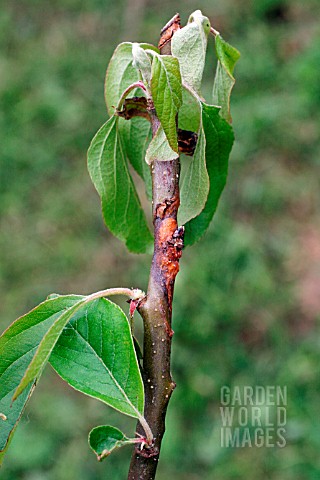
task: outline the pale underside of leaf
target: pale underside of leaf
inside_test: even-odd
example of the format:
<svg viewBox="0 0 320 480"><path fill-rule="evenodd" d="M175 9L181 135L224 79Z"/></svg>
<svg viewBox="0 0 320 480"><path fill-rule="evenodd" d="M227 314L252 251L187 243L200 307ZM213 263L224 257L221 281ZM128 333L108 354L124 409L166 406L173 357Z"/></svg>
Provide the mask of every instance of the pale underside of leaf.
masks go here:
<svg viewBox="0 0 320 480"><path fill-rule="evenodd" d="M191 131L197 133L200 127L201 113L201 108L200 104L198 100L190 91L183 87L182 95L183 101L182 105L179 111L178 118L178 125L180 129Z"/></svg>
<svg viewBox="0 0 320 480"><path fill-rule="evenodd" d="M105 84L105 99L109 116L113 115L121 97L123 92L132 84L139 80L139 72L133 65L133 54L132 56L133 43L126 42L119 45L115 51L109 63L106 75ZM145 182L147 195L150 197L151 187L151 177L150 172L144 161L145 154L147 146L151 138L151 128L149 123L145 120L141 118L134 118L130 120L119 119L119 130L126 156L136 171ZM139 46L144 52L146 49L158 52L158 49L152 45L146 44L139 44ZM139 96L143 95L143 91L139 88L132 91L132 96Z"/></svg>
<svg viewBox="0 0 320 480"><path fill-rule="evenodd" d="M151 62L149 57L145 50L137 43L133 43L132 46L133 66L140 71L142 78L146 85L150 85L151 75Z"/></svg>
<svg viewBox="0 0 320 480"><path fill-rule="evenodd" d="M240 52L223 40L221 36L217 35L215 40L216 44L216 50L218 61L215 77L213 88L213 104L221 106L220 115L231 124L232 120L230 110L230 99L232 90L235 83L233 72L236 63L240 56Z"/></svg>
<svg viewBox="0 0 320 480"><path fill-rule="evenodd" d="M192 88L198 93L200 93L202 79L205 62L207 44L208 28L205 29L203 23L197 17L197 21L193 21L189 23L184 27L176 31L172 38L171 43L172 55L179 60L181 74L183 82ZM204 17L202 18L208 20Z"/></svg>
<svg viewBox="0 0 320 480"><path fill-rule="evenodd" d="M148 165L150 165L155 161L168 161L173 160L179 157L177 153L172 150L169 144L165 133L161 125L160 126L155 135L151 141L147 150L145 160Z"/></svg>
<svg viewBox="0 0 320 480"><path fill-rule="evenodd" d="M105 80L105 99L109 115L112 116L116 107L117 107L123 92L132 84L139 80L139 71L133 66L132 43L130 42L124 42L117 47L109 63ZM158 52L158 49L152 45L146 44L139 44L142 49L146 50L146 49Z"/></svg>
<svg viewBox="0 0 320 480"><path fill-rule="evenodd" d="M105 299L99 299L89 304L75 315L64 330L57 343L50 358L50 362L59 375L77 390L102 401L125 414L138 418L142 415L144 406L144 394L142 381L134 348L129 324L125 315L117 305Z"/></svg>
<svg viewBox="0 0 320 480"><path fill-rule="evenodd" d="M214 105L221 106L221 116L229 122L233 121L232 120L230 109L230 102L231 92L235 83L235 80L233 76L230 76L222 66L219 60L217 66L214 83L212 96Z"/></svg>
<svg viewBox="0 0 320 480"><path fill-rule="evenodd" d="M184 225L199 214L203 209L206 202L209 190L209 178L206 166L206 156L205 151L206 141L201 121L200 128L198 132L198 136L197 145L192 159L185 174L182 185L180 197L181 199L181 203L178 214L178 220L179 224Z"/></svg>

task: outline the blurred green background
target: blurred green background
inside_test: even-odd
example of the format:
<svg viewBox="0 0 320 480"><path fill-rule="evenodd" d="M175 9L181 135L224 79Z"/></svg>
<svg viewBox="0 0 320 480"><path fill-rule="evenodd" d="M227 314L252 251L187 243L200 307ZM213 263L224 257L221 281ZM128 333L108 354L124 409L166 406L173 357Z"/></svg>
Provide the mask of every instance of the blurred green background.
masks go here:
<svg viewBox="0 0 320 480"><path fill-rule="evenodd" d="M102 223L99 200L86 171L86 150L95 131L107 119L102 90L106 66L116 45L122 40L157 42L161 27L179 10L184 24L191 12L199 7L225 39L240 49L242 56L236 68L237 81L231 105L236 139L231 158L228 183L212 226L202 242L184 252L176 285L174 308L173 376L178 385L170 404L165 438L157 480L236 480L320 480L319 374L320 246L319 191L320 59L319 0L224 0L174 1L136 0L13 0L1 5L0 18L0 226L0 330L52 293L87 293L115 285L146 288L150 257L129 255L122 244L110 235ZM0 475L3 480L120 480L126 478L130 457L129 449L117 452L101 465L87 447L87 432L98 424L110 423L133 435L135 422L72 390L48 366L20 424ZM286 448L220 448L220 387L224 385L288 385ZM214 48L211 40L203 91L209 101L214 70Z"/></svg>

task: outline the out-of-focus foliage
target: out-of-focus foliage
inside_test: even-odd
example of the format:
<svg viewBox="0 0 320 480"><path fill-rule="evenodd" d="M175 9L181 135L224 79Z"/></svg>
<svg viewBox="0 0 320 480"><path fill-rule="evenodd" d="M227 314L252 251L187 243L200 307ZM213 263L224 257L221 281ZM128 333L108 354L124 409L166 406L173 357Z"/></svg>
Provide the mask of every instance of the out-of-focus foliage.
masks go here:
<svg viewBox="0 0 320 480"><path fill-rule="evenodd" d="M219 32L242 52L235 72L237 80L231 106L236 139L231 158L229 179L212 226L201 243L185 250L176 287L174 314L173 376L178 385L170 405L158 479L197 480L230 479L314 480L320 477L319 448L319 394L320 223L316 208L319 204L319 146L320 102L318 71L320 60L319 2L315 0L265 0L177 2L146 0L112 2L108 0L12 0L1 7L0 20L0 163L0 322L2 330L17 317L45 298L48 293L89 292L115 285L146 287L150 257L127 255L125 247L104 229L99 202L86 170L85 154L94 132L108 118L103 102L103 77L114 47L122 40L157 42L159 30L174 13L180 10L184 23L191 11L200 8ZM13 442L1 472L2 480L75 480L124 479L129 463L129 449L115 453L102 466L87 447L87 434L94 425L112 423L131 436L136 423L81 395L63 384L48 368L41 380ZM287 446L282 449L221 449L220 444L219 390L221 385L276 385L288 385ZM206 69L204 94L210 100L214 71L210 66ZM214 42L209 38L209 65L214 59Z"/></svg>

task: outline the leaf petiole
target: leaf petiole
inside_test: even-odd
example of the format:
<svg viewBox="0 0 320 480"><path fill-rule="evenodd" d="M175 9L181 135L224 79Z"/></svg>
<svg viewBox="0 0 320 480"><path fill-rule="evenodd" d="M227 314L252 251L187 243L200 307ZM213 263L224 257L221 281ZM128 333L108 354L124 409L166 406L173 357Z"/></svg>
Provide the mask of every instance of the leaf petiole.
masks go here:
<svg viewBox="0 0 320 480"><path fill-rule="evenodd" d="M145 293L142 290L138 289L132 289L121 287L117 287L115 288L111 288L99 291L89 295L86 297L85 302L86 303L95 299L111 296L116 295L122 295L126 296L130 298L130 300L136 300L134 301L140 300L145 297Z"/></svg>
<svg viewBox="0 0 320 480"><path fill-rule="evenodd" d="M151 429L144 416L140 415L138 419L145 432L146 436L146 442L145 442L149 447L152 446L154 438ZM137 439L140 441L141 441L141 439ZM139 443L137 440L136 443Z"/></svg>
<svg viewBox="0 0 320 480"><path fill-rule="evenodd" d="M217 35L221 35L219 34L221 33L212 27L210 28L210 32L215 38Z"/></svg>

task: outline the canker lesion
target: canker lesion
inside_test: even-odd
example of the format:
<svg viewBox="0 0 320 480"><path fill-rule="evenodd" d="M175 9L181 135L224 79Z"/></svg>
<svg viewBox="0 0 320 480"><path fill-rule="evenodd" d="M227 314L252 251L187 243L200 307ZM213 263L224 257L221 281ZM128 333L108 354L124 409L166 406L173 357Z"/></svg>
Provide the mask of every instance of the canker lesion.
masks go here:
<svg viewBox="0 0 320 480"><path fill-rule="evenodd" d="M167 302L170 312L172 308L173 292L175 279L179 271L179 261L182 255L184 231L183 227L178 228L177 220L173 217L168 217L161 219L158 216L159 220L155 225L156 230L155 241L155 260L158 272L161 277L161 283L167 298Z"/></svg>
<svg viewBox="0 0 320 480"><path fill-rule="evenodd" d="M174 33L181 28L181 22L180 15L177 13L162 29L160 34L160 38L159 42L158 47L161 51L161 54L167 54L167 52L164 50L167 46L168 50L171 50L171 46L170 45L171 39ZM168 53L172 53L170 51Z"/></svg>

